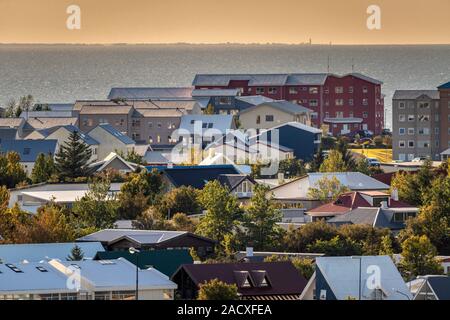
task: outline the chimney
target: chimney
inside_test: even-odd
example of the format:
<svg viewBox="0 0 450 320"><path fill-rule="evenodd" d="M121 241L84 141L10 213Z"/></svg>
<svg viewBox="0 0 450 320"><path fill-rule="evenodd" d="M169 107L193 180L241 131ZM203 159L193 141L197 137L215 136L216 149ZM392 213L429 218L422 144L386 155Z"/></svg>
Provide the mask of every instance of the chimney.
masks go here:
<svg viewBox="0 0 450 320"><path fill-rule="evenodd" d="M396 188L394 188L391 193L391 197L394 201L398 201L399 200L398 197L399 199L398 194L398 189Z"/></svg>
<svg viewBox="0 0 450 320"><path fill-rule="evenodd" d="M278 172L278 182L279 184L283 184L284 182L284 173L280 172L279 174Z"/></svg>
<svg viewBox="0 0 450 320"><path fill-rule="evenodd" d="M253 257L253 247L246 247L246 257Z"/></svg>

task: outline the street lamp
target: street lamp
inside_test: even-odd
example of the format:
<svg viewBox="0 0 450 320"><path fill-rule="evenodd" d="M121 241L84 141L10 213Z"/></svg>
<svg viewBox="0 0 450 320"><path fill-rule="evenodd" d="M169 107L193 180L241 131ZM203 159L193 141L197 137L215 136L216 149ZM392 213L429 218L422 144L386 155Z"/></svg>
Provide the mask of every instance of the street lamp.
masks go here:
<svg viewBox="0 0 450 320"><path fill-rule="evenodd" d="M130 247L129 249L129 253L133 255L134 253L136 256L136 287L135 296L135 300L137 300L139 299L139 295L138 290L139 289L138 284L139 264L139 256L140 250L133 248L135 247Z"/></svg>
<svg viewBox="0 0 450 320"><path fill-rule="evenodd" d="M354 256L352 256L351 259L359 259L359 300L361 300L361 288L362 278L361 280L362 276L361 274L362 272L362 257Z"/></svg>
<svg viewBox="0 0 450 320"><path fill-rule="evenodd" d="M410 296L398 290L395 290L395 292L400 294L404 296L409 300L411 300L411 298L409 297Z"/></svg>

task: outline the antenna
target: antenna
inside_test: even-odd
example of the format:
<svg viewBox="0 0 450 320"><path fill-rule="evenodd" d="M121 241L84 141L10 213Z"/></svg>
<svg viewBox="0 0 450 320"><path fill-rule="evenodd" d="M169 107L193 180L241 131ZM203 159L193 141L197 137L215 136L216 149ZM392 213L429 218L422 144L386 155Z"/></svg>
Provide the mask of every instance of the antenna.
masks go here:
<svg viewBox="0 0 450 320"><path fill-rule="evenodd" d="M351 69L352 67L352 73L354 73L354 66L355 68L354 63L354 59L352 56L352 64Z"/></svg>

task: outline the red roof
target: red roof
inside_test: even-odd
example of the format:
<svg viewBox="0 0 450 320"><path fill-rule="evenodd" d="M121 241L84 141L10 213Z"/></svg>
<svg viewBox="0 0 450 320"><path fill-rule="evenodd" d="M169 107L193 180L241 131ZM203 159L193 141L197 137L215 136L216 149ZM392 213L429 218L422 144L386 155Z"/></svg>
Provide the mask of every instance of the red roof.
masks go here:
<svg viewBox="0 0 450 320"><path fill-rule="evenodd" d="M328 203L307 211L308 216L309 215L318 217L323 216L329 216L340 215L348 212L354 209L361 207L373 207L361 194L365 194L369 195L371 193L363 192L349 192L341 195L336 201ZM414 208L414 206L401 201L397 201L390 198L389 208ZM375 196L385 195L391 197L387 194L381 193L377 193Z"/></svg>

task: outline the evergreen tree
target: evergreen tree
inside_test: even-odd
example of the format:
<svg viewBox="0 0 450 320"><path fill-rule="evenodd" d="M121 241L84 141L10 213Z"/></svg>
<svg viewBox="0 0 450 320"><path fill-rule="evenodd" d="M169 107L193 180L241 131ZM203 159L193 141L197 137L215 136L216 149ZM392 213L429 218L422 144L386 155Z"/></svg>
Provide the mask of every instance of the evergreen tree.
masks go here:
<svg viewBox="0 0 450 320"><path fill-rule="evenodd" d="M200 288L198 294L198 300L238 300L238 290L236 284L228 284L217 279L213 279L200 285Z"/></svg>
<svg viewBox="0 0 450 320"><path fill-rule="evenodd" d="M343 136L338 141L336 145L335 150L339 151L341 153L343 161L348 172L349 171L354 171L356 167L355 159L353 157L352 153L348 149L348 143Z"/></svg>
<svg viewBox="0 0 450 320"><path fill-rule="evenodd" d="M345 162L344 162L342 153L336 150L331 150L328 155L328 156L323 162L320 167L320 172L343 172L348 171Z"/></svg>
<svg viewBox="0 0 450 320"><path fill-rule="evenodd" d="M68 140L62 145L59 151L56 155L56 161L55 165L58 172L62 178L70 178L72 179L86 176L88 173L88 169L89 159L91 158L92 152L88 145L84 143L81 139L80 135L77 131L73 131L70 135Z"/></svg>
<svg viewBox="0 0 450 320"><path fill-rule="evenodd" d="M68 261L82 261L84 258L84 253L81 248L77 245L76 245L72 248L71 253L67 258Z"/></svg>
<svg viewBox="0 0 450 320"><path fill-rule="evenodd" d="M47 155L47 156L42 153L40 153L37 158L35 162L35 166L33 168L31 176L31 179L34 184L43 182L47 182L51 176L55 173L55 168L53 160L53 158L51 155Z"/></svg>

